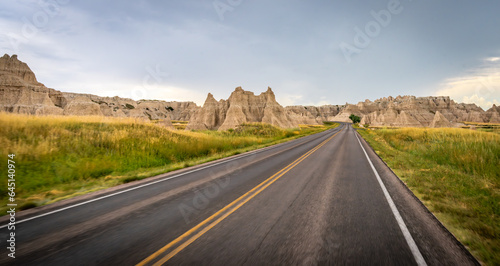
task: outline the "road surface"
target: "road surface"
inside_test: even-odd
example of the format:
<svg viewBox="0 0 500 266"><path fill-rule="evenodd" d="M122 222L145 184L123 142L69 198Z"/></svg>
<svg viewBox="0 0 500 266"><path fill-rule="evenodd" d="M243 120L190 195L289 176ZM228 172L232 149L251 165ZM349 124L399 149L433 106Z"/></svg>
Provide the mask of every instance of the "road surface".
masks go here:
<svg viewBox="0 0 500 266"><path fill-rule="evenodd" d="M285 143L94 193L46 206L17 213L15 259L9 258L4 246L0 260L0 264L27 265L279 265L473 265L478 263L458 242L427 210L385 165L349 124L342 124L338 128ZM9 232L5 226L7 217L1 217L0 237L5 244Z"/></svg>

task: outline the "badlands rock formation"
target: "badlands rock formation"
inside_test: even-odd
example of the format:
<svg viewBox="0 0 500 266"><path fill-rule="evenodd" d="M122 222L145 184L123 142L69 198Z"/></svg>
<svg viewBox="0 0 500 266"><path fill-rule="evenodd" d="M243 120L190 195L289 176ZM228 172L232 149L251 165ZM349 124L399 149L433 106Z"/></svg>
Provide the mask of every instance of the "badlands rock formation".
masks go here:
<svg viewBox="0 0 500 266"><path fill-rule="evenodd" d="M4 111L19 113L27 113L40 115L47 114L62 114L64 110L56 107L50 98L49 91L45 86L37 81L35 76L26 64L18 60L16 55L11 56L5 55L0 58L0 105Z"/></svg>
<svg viewBox="0 0 500 266"><path fill-rule="evenodd" d="M9 56L7 54L0 58L0 110L16 113L20 113L38 115L99 115L119 117L131 117L155 120L162 120L162 123L168 125L170 121L166 122L163 120L181 120L188 121L194 113L199 108L194 102L171 102L151 100L147 100L135 101L131 99L116 97L102 97L89 94L67 93L45 87L42 83L39 83L28 65L18 60L17 55Z"/></svg>
<svg viewBox="0 0 500 266"><path fill-rule="evenodd" d="M299 124L323 124L324 121L333 121L335 116L337 115L344 106L334 105L324 105L322 106L289 106L285 107L286 111L291 118Z"/></svg>
<svg viewBox="0 0 500 266"><path fill-rule="evenodd" d="M297 121L294 121L282 106L276 102L275 96L271 88L257 96L252 92L248 91L244 91L241 87L237 87L227 100L222 100L216 101L212 94L209 93L203 107L197 111L186 127L187 130L226 130L237 126L246 122L262 122L271 124L279 127L286 128L298 127Z"/></svg>
<svg viewBox="0 0 500 266"><path fill-rule="evenodd" d="M362 118L361 124L367 124L371 126L415 127L440 127L457 126L463 122L490 122L494 123L499 118L499 111L497 107L493 107L486 112L482 109L474 104L470 104L456 103L448 97L444 96L432 97L399 96L395 98L391 97L379 99L373 102L368 100L359 103L355 105L351 104L347 104L332 120L339 121L350 122L349 115L354 114Z"/></svg>
<svg viewBox="0 0 500 266"><path fill-rule="evenodd" d="M500 106L496 106L494 103L493 106L489 109L486 112L486 116L490 123L500 123Z"/></svg>
<svg viewBox="0 0 500 266"><path fill-rule="evenodd" d="M131 117L148 120L160 121L163 126L171 127L170 120L190 121L186 129L215 129L224 130L235 127L244 122L264 122L285 128L296 127L300 124L320 124L324 121L339 121L350 122L349 115L354 114L362 118L361 123L374 126L411 127L432 127L457 126L463 122L500 123L500 107L495 105L486 111L473 104L456 103L448 97L420 97L410 96L386 97L373 101L367 100L357 104L313 106L289 106L284 108L276 102L274 94L271 89L257 96L238 87L227 100L216 101L210 93L202 109L192 102L170 102L151 100L135 101L131 99L116 97L102 97L88 94L68 93L48 88L38 81L28 65L18 60L17 56L4 55L0 60L0 111L38 115L99 115L119 117Z"/></svg>
<svg viewBox="0 0 500 266"><path fill-rule="evenodd" d="M433 119L430 125L431 128L446 127L452 127L453 125L447 118L438 111L435 114Z"/></svg>

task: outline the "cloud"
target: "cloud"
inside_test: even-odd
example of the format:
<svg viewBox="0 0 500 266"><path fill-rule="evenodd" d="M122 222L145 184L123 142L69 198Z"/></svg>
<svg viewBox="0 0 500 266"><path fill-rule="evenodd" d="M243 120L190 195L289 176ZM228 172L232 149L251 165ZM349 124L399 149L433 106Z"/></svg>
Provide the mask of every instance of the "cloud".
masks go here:
<svg viewBox="0 0 500 266"><path fill-rule="evenodd" d="M296 105L301 101L302 97L302 95L295 94L291 94L285 93L278 97L277 97L278 102L283 106L289 106Z"/></svg>
<svg viewBox="0 0 500 266"><path fill-rule="evenodd" d="M481 97L476 94L475 94L471 96L470 97L466 96L463 97L462 102L467 103L474 103L480 106L484 109L486 110L490 108L493 104L500 105L500 102L495 99L494 99L491 101L486 100L485 98Z"/></svg>
<svg viewBox="0 0 500 266"><path fill-rule="evenodd" d="M195 89L173 86L166 86L158 85L157 88L147 88L147 99L161 99L167 101L191 101L195 102L199 106L203 106L207 96L204 92L201 92Z"/></svg>
<svg viewBox="0 0 500 266"><path fill-rule="evenodd" d="M112 1L49 1L23 0L19 1L0 1L0 49L9 54L15 53L36 73L38 80L48 86L59 90L103 95L166 100L193 100L202 105L208 91L225 100L236 86L259 93L269 86L274 90L278 101L283 105L310 105L354 103L365 98L374 99L389 95L422 93L421 88L430 88L441 80L443 84L435 92L452 96L458 101L475 101L482 105L500 99L498 93L498 79L492 71L499 71L500 58L498 52L499 36L491 34L500 20L495 11L496 3L479 5L472 2L462 5L428 2L399 18L370 47L369 51L347 66L337 44L352 37L354 27L364 25L371 19L370 10L387 4L387 0L372 1L370 6L360 4L355 1L322 1L327 3L311 5L301 1L293 1L287 6L275 2L249 1L224 14L225 20L221 21L211 1ZM479 56L483 58L481 67L460 77L445 79ZM147 84L153 84L144 91L140 91L152 68L166 74L159 79L152 75ZM464 20L462 14L466 10L471 20ZM53 3L60 3L59 8L46 8ZM485 17L492 23L481 23ZM430 16L435 17L438 21L426 19ZM488 82L496 85L480 85Z"/></svg>
<svg viewBox="0 0 500 266"><path fill-rule="evenodd" d="M491 57L484 60L484 62L479 68L469 70L469 74L459 77L450 78L444 81L436 92L435 95L449 96L457 101L467 103L474 103L483 108L484 109L489 109L494 104L498 104L500 100L500 57Z"/></svg>

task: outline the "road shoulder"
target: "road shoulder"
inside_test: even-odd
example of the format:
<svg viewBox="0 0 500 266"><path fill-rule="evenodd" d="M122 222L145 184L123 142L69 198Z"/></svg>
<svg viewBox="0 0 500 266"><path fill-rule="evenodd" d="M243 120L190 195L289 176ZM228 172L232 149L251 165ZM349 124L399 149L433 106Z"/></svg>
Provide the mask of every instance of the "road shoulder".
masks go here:
<svg viewBox="0 0 500 266"><path fill-rule="evenodd" d="M440 264L468 265L480 265L478 261L472 255L462 243L450 232L446 228L427 208L392 170L387 165L366 141L357 133L360 139L377 171L378 171L389 193L392 197L406 224L415 241L422 253L426 261L429 265Z"/></svg>

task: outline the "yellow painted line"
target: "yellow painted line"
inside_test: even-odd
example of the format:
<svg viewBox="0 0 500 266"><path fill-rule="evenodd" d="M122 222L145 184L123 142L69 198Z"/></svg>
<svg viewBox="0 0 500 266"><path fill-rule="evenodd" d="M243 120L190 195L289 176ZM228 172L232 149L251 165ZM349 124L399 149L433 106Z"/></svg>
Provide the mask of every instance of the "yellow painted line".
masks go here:
<svg viewBox="0 0 500 266"><path fill-rule="evenodd" d="M297 159L293 162L276 173L252 189L217 212L180 236L151 255L136 265L141 266L147 264L169 249L173 246L189 236L191 237L153 265L161 265L167 261L197 239L216 225L257 195L293 168L313 153L324 145L343 130L342 129ZM210 223L200 231L192 236L191 235L203 226L208 223ZM216 217L230 208L233 208L218 218ZM211 223L210 222L215 219L217 219Z"/></svg>
<svg viewBox="0 0 500 266"><path fill-rule="evenodd" d="M302 158L292 166L288 167L288 169L277 176L275 175L270 178L275 178L262 187L252 195L227 212L222 216L215 221L210 224L202 230L182 244L159 261L153 265L161 265L167 261L190 244L224 219L238 209L243 205L250 200L285 174L314 152L326 143L323 143L323 145L319 146L313 150L308 154ZM332 138L328 139L329 140Z"/></svg>

